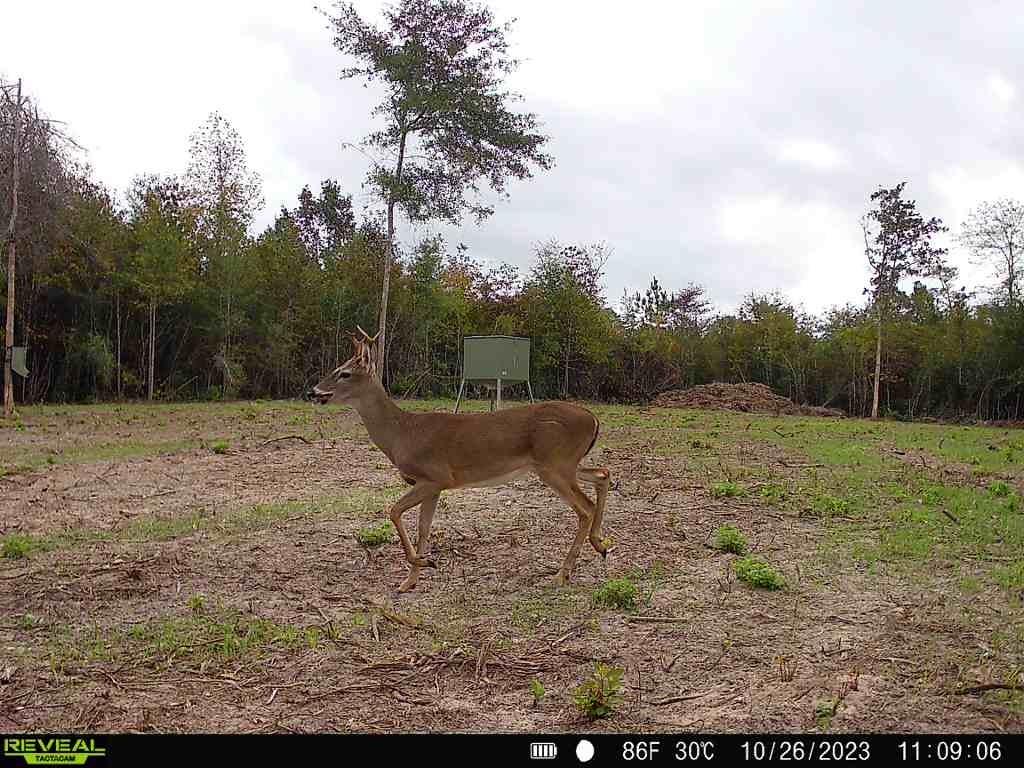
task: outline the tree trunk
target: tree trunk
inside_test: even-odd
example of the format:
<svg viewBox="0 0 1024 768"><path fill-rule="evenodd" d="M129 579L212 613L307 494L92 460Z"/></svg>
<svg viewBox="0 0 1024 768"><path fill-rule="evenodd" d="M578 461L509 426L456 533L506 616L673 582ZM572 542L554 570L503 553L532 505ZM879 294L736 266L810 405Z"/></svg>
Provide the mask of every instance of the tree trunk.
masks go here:
<svg viewBox="0 0 1024 768"><path fill-rule="evenodd" d="M118 400L122 400L122 377L121 373L122 363L122 329L121 312L120 291L119 287L115 292L116 320L116 395Z"/></svg>
<svg viewBox="0 0 1024 768"><path fill-rule="evenodd" d="M1008 290L1008 303L1011 310L1015 308L1015 288L1016 266L1012 238L1008 245L1008 265L1009 263L1007 284Z"/></svg>
<svg viewBox="0 0 1024 768"><path fill-rule="evenodd" d="M228 387L230 376L229 366L230 354L231 313L231 302L232 296L230 286L227 291L225 322L224 355L223 366L224 364L223 379L222 400L227 398Z"/></svg>
<svg viewBox="0 0 1024 768"><path fill-rule="evenodd" d="M155 362L155 333L156 311L155 299L151 299L150 304L150 323L149 346L148 386L148 400L152 401L154 394Z"/></svg>
<svg viewBox="0 0 1024 768"><path fill-rule="evenodd" d="M394 258L394 210L396 202L395 189L401 181L407 135L404 131L401 135L393 188L389 196L387 211L387 239L379 320L377 346L377 375L379 380L383 380L386 344L386 330L391 266Z"/></svg>
<svg viewBox="0 0 1024 768"><path fill-rule="evenodd" d="M882 324L881 315L879 314L877 322L877 333L874 380L872 409L871 416L872 419L878 419L878 414L880 383L882 340Z"/></svg>
<svg viewBox="0 0 1024 768"><path fill-rule="evenodd" d="M572 333L572 326L570 323L569 332L566 341L565 351L563 389L563 398L568 400L569 390L569 369Z"/></svg>
<svg viewBox="0 0 1024 768"><path fill-rule="evenodd" d="M19 79L16 92L12 154L12 202L7 234L8 252L7 277L7 293L4 368L4 416L12 416L14 411L14 400L12 368L13 364L15 293L16 271L16 229L19 199L20 154L21 134L21 80Z"/></svg>

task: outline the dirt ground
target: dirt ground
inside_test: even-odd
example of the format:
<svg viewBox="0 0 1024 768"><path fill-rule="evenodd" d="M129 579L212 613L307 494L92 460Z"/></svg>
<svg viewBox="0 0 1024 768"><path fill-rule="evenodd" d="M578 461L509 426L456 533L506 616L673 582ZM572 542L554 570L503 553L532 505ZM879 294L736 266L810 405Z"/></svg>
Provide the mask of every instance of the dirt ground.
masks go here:
<svg viewBox="0 0 1024 768"><path fill-rule="evenodd" d="M994 732L1023 730L1022 706L1003 684L1021 663L1019 646L995 645L999 631L1020 626L1020 597L983 580L973 593L959 592L948 578L829 556L829 523L752 496L722 497L708 477L715 463L772 471L796 482L811 462L783 446L747 440L742 424L711 451L688 438L703 421L667 430L644 423L657 410L605 409L598 459L613 475L604 529L615 545L606 562L585 547L572 585L557 590L552 577L572 538L576 517L538 480L444 494L432 531L436 571L424 571L413 593L395 593L406 569L397 540L374 549L359 544L354 533L385 518L386 502L401 493L397 475L349 411L309 415L302 404L256 404L234 407L29 409L20 428L0 431L2 530L11 548L0 561L0 730L9 732L608 731ZM714 531L725 523L742 529L754 551L782 571L787 588L768 592L735 580L732 556L712 548ZM601 661L623 670L621 701L610 717L591 721L574 704L573 693ZM629 577L641 590L640 605L631 612L595 606L591 595L608 578ZM742 417L768 420L786 435L787 417Z"/></svg>

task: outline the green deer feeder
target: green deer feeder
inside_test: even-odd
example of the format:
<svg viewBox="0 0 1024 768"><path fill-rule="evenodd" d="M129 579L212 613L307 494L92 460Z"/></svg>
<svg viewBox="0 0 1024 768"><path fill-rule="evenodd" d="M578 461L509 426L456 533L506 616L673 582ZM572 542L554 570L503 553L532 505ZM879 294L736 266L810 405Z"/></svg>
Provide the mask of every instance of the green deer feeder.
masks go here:
<svg viewBox="0 0 1024 768"><path fill-rule="evenodd" d="M503 386L511 384L525 384L531 401L533 396L529 378L530 368L530 339L510 336L469 336L464 338L463 369L455 410L458 412L467 382L485 385L497 394L491 401L491 409L501 408Z"/></svg>
<svg viewBox="0 0 1024 768"><path fill-rule="evenodd" d="M22 346L18 347L12 347L12 370L23 378L27 378L30 372L27 366L27 347Z"/></svg>

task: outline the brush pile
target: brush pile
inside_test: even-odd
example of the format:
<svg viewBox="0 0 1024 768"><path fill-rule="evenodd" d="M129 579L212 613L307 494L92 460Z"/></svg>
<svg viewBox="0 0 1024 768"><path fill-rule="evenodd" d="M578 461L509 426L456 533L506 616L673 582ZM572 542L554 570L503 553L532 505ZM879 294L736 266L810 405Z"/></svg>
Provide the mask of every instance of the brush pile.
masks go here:
<svg viewBox="0 0 1024 768"><path fill-rule="evenodd" d="M757 383L728 384L724 383L712 383L679 390L672 390L662 393L655 398L652 404L657 407L739 411L743 412L834 417L843 417L845 413L836 409L813 406L797 405L790 399L777 394L768 386Z"/></svg>

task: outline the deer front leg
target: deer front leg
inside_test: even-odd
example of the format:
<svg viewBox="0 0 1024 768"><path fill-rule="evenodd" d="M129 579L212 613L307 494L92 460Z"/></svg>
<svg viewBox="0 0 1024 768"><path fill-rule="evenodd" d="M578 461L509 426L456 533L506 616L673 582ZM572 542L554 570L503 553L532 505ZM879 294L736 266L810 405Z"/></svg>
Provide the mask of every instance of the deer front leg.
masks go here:
<svg viewBox="0 0 1024 768"><path fill-rule="evenodd" d="M414 566L434 566L433 562L422 556L418 556L414 550L409 536L402 522L402 514L407 510L423 502L432 497L436 498L440 491L439 487L432 483L418 483L391 506L390 518L397 531L408 562Z"/></svg>
<svg viewBox="0 0 1024 768"><path fill-rule="evenodd" d="M559 495L577 514L579 523L577 533L561 568L556 576L555 583L559 586L564 586L571 576L582 545L590 533L596 513L593 502L583 494L576 482L575 470L562 471L543 469L537 472L541 479Z"/></svg>
<svg viewBox="0 0 1024 768"><path fill-rule="evenodd" d="M418 524L417 559L424 559L429 549L429 537L432 521L440 495L436 494L421 503ZM421 565L412 563L407 577L400 586L398 592L408 592L416 586Z"/></svg>
<svg viewBox="0 0 1024 768"><path fill-rule="evenodd" d="M608 548L603 539L602 525L610 483L610 472L605 468L578 468L576 477L594 485L596 490L595 512L591 524L589 540L595 551L606 558L608 552Z"/></svg>

